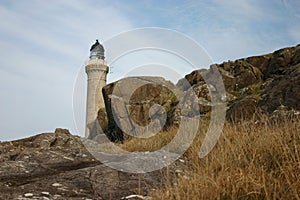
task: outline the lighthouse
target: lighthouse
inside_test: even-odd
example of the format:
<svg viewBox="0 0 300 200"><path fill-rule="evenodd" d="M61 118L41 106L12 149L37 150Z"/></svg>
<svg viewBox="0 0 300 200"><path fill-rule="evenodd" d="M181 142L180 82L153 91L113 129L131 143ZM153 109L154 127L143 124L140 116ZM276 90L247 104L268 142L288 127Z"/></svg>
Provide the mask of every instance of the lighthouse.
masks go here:
<svg viewBox="0 0 300 200"><path fill-rule="evenodd" d="M97 39L96 42L91 46L89 60L86 62L85 69L87 76L87 90L86 113L86 124L85 137L88 138L92 134L97 134L102 133L101 128L97 120L97 114L100 108L105 108L104 100L102 93L102 89L106 84L106 79L109 68L105 60L104 52L104 48Z"/></svg>

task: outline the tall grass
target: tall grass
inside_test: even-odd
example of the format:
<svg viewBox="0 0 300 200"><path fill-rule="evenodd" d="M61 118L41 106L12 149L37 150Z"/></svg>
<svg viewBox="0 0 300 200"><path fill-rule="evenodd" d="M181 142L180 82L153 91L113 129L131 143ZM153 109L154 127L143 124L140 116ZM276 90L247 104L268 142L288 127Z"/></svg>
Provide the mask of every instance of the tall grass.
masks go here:
<svg viewBox="0 0 300 200"><path fill-rule="evenodd" d="M257 124L249 122L240 124L234 124L226 123L222 133L218 142L212 151L205 157L201 159L198 156L199 150L205 134L206 128L199 129L198 134L193 143L184 156L187 161L185 173L178 176L175 181L166 181L167 185L162 188L157 188L151 195L153 199L195 200L204 199L300 199L300 120L291 121L287 119L276 123L259 123ZM173 138L176 133L176 129L172 129L170 133L164 132L149 140L131 139L122 146L132 151L143 150L156 150Z"/></svg>
<svg viewBox="0 0 300 200"><path fill-rule="evenodd" d="M147 138L138 138L126 135L125 138L126 138L124 143L122 144L117 144L123 149L131 152L138 151L142 152L149 151L155 151L166 145L173 139L177 132L177 127L172 127L174 128L171 128L167 131L162 131L159 133L151 137Z"/></svg>
<svg viewBox="0 0 300 200"><path fill-rule="evenodd" d="M187 172L184 176L179 176L176 182L168 185L164 188L159 189L151 195L156 199L198 199L300 199L300 127L299 120L293 122L286 120L279 123L267 124L244 123L239 125L227 124L224 127L223 132L217 144L213 150L209 155L202 159L198 158L198 153L202 137L197 138L190 149L185 154L189 164Z"/></svg>

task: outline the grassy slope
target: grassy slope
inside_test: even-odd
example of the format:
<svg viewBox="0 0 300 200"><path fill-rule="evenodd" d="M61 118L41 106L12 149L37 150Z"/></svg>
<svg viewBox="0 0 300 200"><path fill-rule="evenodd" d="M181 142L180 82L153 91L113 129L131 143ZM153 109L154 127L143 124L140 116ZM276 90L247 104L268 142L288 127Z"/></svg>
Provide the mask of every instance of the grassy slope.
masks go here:
<svg viewBox="0 0 300 200"><path fill-rule="evenodd" d="M257 124L251 123L246 123L237 125L229 124L225 124L222 134L217 144L209 155L201 159L197 156L205 133L205 126L198 130L198 134L192 145L184 155L186 162L186 172L178 177L176 181L171 183L168 181L166 187L157 189L150 195L155 199L175 199L173 200L200 199L300 199L300 120L295 121L283 120L280 124L266 125L266 123ZM163 132L149 139L140 139L134 138L119 146L123 148L132 151L140 151L155 150L168 143L176 133L176 129L173 129L168 132Z"/></svg>

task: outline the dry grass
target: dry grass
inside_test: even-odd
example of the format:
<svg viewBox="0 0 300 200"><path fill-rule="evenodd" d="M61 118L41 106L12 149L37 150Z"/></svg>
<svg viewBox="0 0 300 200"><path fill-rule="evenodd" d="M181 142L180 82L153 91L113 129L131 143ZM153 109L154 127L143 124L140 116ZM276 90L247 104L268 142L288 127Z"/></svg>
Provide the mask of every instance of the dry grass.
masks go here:
<svg viewBox="0 0 300 200"><path fill-rule="evenodd" d="M155 151L161 149L161 147L165 146L166 145L173 139L177 132L177 128L171 128L167 131L163 131L151 137L145 139L143 138L138 138L127 136L126 137L126 142L122 144L118 144L118 146L119 146L123 149L130 152L138 151L142 152L149 151Z"/></svg>
<svg viewBox="0 0 300 200"><path fill-rule="evenodd" d="M222 134L217 144L209 155L201 159L197 156L205 133L205 128L200 129L197 136L192 145L184 155L189 164L187 164L187 170L184 176L179 176L175 182L169 183L163 188L158 189L150 195L155 199L193 200L206 199L300 199L300 120L294 121L284 120L279 124L267 125L266 123L262 124L246 123L237 125L225 124ZM176 133L176 128L169 132L164 132L148 140L132 139L122 145L128 150L134 151L139 150L155 150L164 145L173 138Z"/></svg>

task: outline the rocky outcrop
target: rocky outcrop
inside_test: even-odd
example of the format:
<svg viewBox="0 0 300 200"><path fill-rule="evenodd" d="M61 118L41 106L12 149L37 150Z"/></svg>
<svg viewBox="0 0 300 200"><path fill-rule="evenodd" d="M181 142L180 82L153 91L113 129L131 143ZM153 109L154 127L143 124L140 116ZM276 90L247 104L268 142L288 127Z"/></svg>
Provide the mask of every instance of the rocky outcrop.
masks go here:
<svg viewBox="0 0 300 200"><path fill-rule="evenodd" d="M136 136L143 133L147 135L145 127L155 130L180 123L180 116L185 115L197 115L197 112L193 113L193 109L186 110L178 107L178 98L183 98L186 93L192 88L196 96L200 115L209 115L212 107L217 102L222 103L226 101L227 105L227 109L226 120L233 122L239 122L257 118L263 114L270 116L278 116L279 109L285 106L285 113L290 116L297 116L300 109L300 45L295 47L285 48L266 55L256 56L225 62L213 65L208 69L196 70L187 75L175 85L159 77L134 77L117 81L106 86L103 91L108 117L108 126L104 125L106 133L112 141L124 141L124 132ZM222 95L219 82L223 82L226 92ZM99 122L103 124L103 121L98 117ZM214 95L214 102L211 101ZM193 105L190 101L188 105ZM220 77L215 75L219 73ZM134 88L131 86L139 86Z"/></svg>
<svg viewBox="0 0 300 200"><path fill-rule="evenodd" d="M294 47L286 48L276 51L273 53L260 56L255 56L226 62L216 65L222 76L226 92L228 109L227 112L227 120L238 122L245 120L253 119L257 115L265 114L271 116L278 116L272 113L278 113L281 107L285 107L286 112L291 116L296 116L300 107L300 45ZM205 100L209 102L209 91L203 88L206 84L203 80L203 75L206 76L211 73L209 68L208 70L203 69L201 70L197 70L185 76L185 78L195 89L199 88L200 94L196 89L196 93L200 99L205 97ZM203 108L202 113L206 113L210 109L204 110ZM176 84L181 86L181 80Z"/></svg>
<svg viewBox="0 0 300 200"><path fill-rule="evenodd" d="M146 196L150 190L160 186L163 182L164 170L159 170L143 174L132 174L118 171L108 167L95 159L87 150L79 137L73 136L66 130L62 129L58 129L53 133L47 133L41 134L28 138L10 142L4 142L0 143L0 199L97 199L120 199L130 195L141 195ZM178 163L170 166L171 172L180 169ZM132 160L127 160L123 158L124 163L132 162Z"/></svg>
<svg viewBox="0 0 300 200"><path fill-rule="evenodd" d="M173 92L174 86L172 83L162 78L156 77L129 77L110 84L103 88L103 94L106 106L106 110L108 115L108 124L105 130L106 135L114 142L124 141L124 132L128 135L140 137L149 137L153 134L165 128L166 121L172 121L169 119L172 115L168 113L175 111L171 109L177 104L177 98ZM101 123L100 119L98 123Z"/></svg>
<svg viewBox="0 0 300 200"><path fill-rule="evenodd" d="M283 106L290 110L300 110L300 58L300 44L296 47L292 48L287 48L276 51L274 53L270 59L269 64L266 71L265 81L263 85L263 91L261 96L260 107L265 111L269 113L274 112L278 107Z"/></svg>

